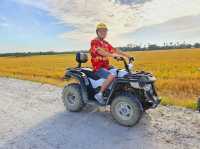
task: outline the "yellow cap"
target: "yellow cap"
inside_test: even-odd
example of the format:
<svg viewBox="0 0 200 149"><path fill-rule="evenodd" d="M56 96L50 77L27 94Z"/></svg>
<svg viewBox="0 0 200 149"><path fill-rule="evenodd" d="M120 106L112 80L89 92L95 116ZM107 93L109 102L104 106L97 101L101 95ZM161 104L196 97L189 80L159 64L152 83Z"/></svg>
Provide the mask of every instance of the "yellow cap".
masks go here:
<svg viewBox="0 0 200 149"><path fill-rule="evenodd" d="M96 30L101 29L107 29L107 28L106 24L102 23L98 23L100 24L97 24Z"/></svg>

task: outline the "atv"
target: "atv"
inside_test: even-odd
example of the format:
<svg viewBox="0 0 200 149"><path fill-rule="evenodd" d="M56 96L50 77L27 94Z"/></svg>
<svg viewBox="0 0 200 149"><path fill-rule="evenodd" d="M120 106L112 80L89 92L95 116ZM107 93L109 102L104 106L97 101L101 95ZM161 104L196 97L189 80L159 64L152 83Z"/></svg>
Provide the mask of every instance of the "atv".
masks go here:
<svg viewBox="0 0 200 149"><path fill-rule="evenodd" d="M155 108L159 105L160 101L161 101L156 92L154 84L156 79L152 74L147 72L141 71L140 72L136 71L132 71L132 69L134 58L129 58L128 62L122 57L114 59L122 61L124 65L124 69L120 69L112 68L112 66L109 70L110 72L115 74L116 78L103 94L103 96L106 101L105 106L110 106L111 111L112 115L117 122L122 125L127 126L133 126L138 123L144 111L151 108ZM79 111L87 104L92 103L98 103L94 97L95 94L99 92L101 86L105 79L97 77L91 68L85 67L81 67L81 63L86 63L88 59L87 53L78 52L76 55L76 61L78 62L78 66L74 68L67 68L64 77L64 79L68 80L74 77L79 83L71 83L66 85L63 90L62 95L63 102L67 110L75 112Z"/></svg>

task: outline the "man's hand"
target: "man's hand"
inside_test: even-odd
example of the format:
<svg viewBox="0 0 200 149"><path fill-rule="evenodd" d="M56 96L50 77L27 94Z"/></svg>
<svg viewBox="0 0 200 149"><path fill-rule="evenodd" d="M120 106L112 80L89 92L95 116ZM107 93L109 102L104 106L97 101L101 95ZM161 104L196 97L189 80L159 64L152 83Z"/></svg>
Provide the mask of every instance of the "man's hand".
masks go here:
<svg viewBox="0 0 200 149"><path fill-rule="evenodd" d="M113 52L112 57L122 57L122 56L116 53L114 53Z"/></svg>
<svg viewBox="0 0 200 149"><path fill-rule="evenodd" d="M113 58L119 61L120 60L124 59L124 57L116 53L113 53L112 56Z"/></svg>
<svg viewBox="0 0 200 149"><path fill-rule="evenodd" d="M130 56L129 55L128 59L134 61L134 57Z"/></svg>
<svg viewBox="0 0 200 149"><path fill-rule="evenodd" d="M129 57L128 60L129 63L132 63L134 61L134 57Z"/></svg>

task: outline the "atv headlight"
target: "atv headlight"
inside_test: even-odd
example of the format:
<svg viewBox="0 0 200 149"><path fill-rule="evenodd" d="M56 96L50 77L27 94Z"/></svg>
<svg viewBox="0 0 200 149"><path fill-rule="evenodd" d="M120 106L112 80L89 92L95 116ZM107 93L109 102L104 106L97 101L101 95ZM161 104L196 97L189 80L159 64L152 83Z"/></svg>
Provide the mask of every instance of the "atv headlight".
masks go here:
<svg viewBox="0 0 200 149"><path fill-rule="evenodd" d="M157 79L153 76L149 77L148 77L150 81L155 81Z"/></svg>
<svg viewBox="0 0 200 149"><path fill-rule="evenodd" d="M134 88L140 89L141 88L138 82L130 82L131 86Z"/></svg>
<svg viewBox="0 0 200 149"><path fill-rule="evenodd" d="M144 90L147 91L151 90L152 87L151 84L145 84L143 87Z"/></svg>

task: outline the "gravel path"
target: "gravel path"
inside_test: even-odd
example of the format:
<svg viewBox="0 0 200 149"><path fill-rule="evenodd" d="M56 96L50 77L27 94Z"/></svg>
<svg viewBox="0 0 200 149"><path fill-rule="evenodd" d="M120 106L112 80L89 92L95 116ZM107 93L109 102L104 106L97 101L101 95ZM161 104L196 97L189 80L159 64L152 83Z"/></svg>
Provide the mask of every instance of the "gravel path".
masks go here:
<svg viewBox="0 0 200 149"><path fill-rule="evenodd" d="M147 111L139 123L135 127L129 128L118 125L113 119L108 110L103 109L99 110L95 107L87 106L81 113L74 113L66 112L61 99L61 93L62 89L51 85L13 79L4 78L0 78L0 149L109 149L113 148L118 149L194 149L200 149L200 113L190 110L182 108L164 106L160 106L156 109Z"/></svg>

